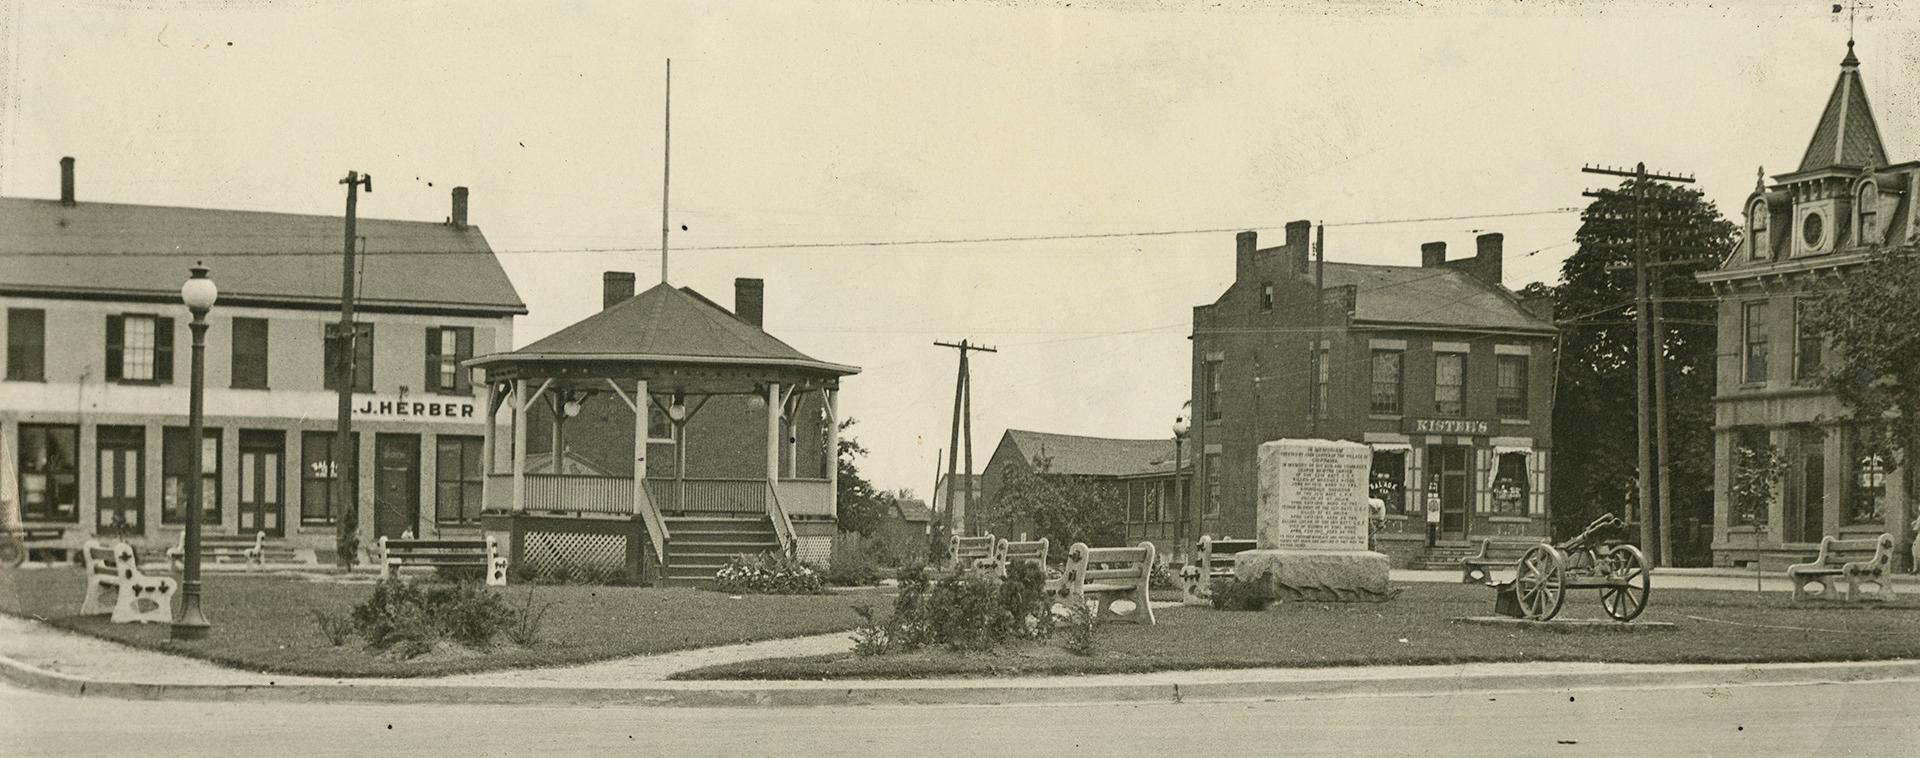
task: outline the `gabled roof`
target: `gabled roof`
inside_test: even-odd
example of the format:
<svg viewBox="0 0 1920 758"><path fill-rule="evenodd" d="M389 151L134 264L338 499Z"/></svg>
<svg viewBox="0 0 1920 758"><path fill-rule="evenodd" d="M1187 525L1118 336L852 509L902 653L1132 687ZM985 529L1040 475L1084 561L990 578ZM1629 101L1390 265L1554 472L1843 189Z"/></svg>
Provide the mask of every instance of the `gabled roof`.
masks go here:
<svg viewBox="0 0 1920 758"><path fill-rule="evenodd" d="M1026 462L1043 457L1051 460L1047 473L1086 476L1122 477L1171 472L1175 446L1173 439L1118 439L1059 434L1010 429L1005 433Z"/></svg>
<svg viewBox="0 0 1920 758"><path fill-rule="evenodd" d="M1326 262L1324 280L1328 290L1349 285L1356 287L1355 322L1550 332L1554 325L1524 310L1514 296L1458 269L1447 267L1430 268Z"/></svg>
<svg viewBox="0 0 1920 758"><path fill-rule="evenodd" d="M0 198L0 289L11 293L176 300L189 265L200 259L211 269L223 301L338 307L344 222L341 217L248 211L84 202L68 207L55 200ZM456 229L447 224L360 218L356 232L367 239L357 301L363 308L522 314L527 310L478 227Z"/></svg>
<svg viewBox="0 0 1920 758"><path fill-rule="evenodd" d="M521 360L554 360L587 359L789 366L840 375L856 374L860 368L815 360L693 291L662 283L517 350L473 360L475 365Z"/></svg>
<svg viewBox="0 0 1920 758"><path fill-rule="evenodd" d="M1843 60L1841 72L1796 173L1812 171L1830 167L1856 168L1876 168L1888 164L1886 153L1858 71L1859 62L1853 53L1853 43L1849 40L1847 57Z"/></svg>

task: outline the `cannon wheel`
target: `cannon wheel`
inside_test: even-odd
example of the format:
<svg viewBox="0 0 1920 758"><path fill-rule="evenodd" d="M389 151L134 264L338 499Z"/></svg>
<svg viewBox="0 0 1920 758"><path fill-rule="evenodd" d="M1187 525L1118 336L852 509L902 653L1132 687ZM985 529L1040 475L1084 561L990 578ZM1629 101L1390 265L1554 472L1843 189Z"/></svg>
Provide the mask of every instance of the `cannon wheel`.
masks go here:
<svg viewBox="0 0 1920 758"><path fill-rule="evenodd" d="M7 536L0 535L0 566L12 567L21 565L27 557L27 552L25 544Z"/></svg>
<svg viewBox="0 0 1920 758"><path fill-rule="evenodd" d="M1543 544L1530 548L1516 564L1515 588L1522 611L1528 619L1540 621L1552 620L1560 610L1565 598L1565 576L1564 561L1560 552L1551 546Z"/></svg>
<svg viewBox="0 0 1920 758"><path fill-rule="evenodd" d="M1602 604L1609 616L1620 622L1631 621L1644 611L1650 592L1650 573L1645 555L1635 546L1622 544L1612 548L1606 555L1618 563L1608 577L1609 581L1618 583L1601 588Z"/></svg>

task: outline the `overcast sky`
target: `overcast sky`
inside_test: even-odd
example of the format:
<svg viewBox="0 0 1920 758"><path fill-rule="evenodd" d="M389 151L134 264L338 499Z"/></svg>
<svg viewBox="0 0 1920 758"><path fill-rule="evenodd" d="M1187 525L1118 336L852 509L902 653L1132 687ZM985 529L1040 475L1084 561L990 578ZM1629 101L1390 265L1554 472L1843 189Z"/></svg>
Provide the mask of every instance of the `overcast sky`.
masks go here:
<svg viewBox="0 0 1920 758"><path fill-rule="evenodd" d="M1441 10L1394 4L1269 8L1257 3L1102 2L1086 3L635 3L0 0L8 53L0 128L0 194L57 197L59 156L78 157L80 200L339 214L347 169L377 177L359 208L368 217L441 221L452 185L472 188L472 212L532 312L515 327L523 345L595 311L602 270L637 270L643 289L659 277L663 60L673 58L673 279L730 305L736 275L767 279L767 329L816 358L865 367L841 393L877 486L929 492L951 414L955 352L930 343L966 337L1001 348L973 362L976 468L1008 427L1091 435L1162 437L1188 391L1190 307L1212 301L1232 280L1232 231L1029 242L742 250L700 247L1250 228L1274 245L1288 220L1325 220L1329 260L1417 265L1419 242L1442 239L1467 256L1477 230L1506 233L1508 287L1555 278L1578 220L1574 212L1487 218L1582 205L1582 163L1633 164L1696 174L1708 195L1735 216L1761 164L1772 174L1795 168L1844 56L1848 25L1823 2L1560 4L1542 11L1488 3ZM1892 160L1909 160L1920 100L1894 96L1920 84L1920 41L1913 7L1882 0L1858 22L1861 70ZM1350 224L1443 216L1472 217L1415 224Z"/></svg>

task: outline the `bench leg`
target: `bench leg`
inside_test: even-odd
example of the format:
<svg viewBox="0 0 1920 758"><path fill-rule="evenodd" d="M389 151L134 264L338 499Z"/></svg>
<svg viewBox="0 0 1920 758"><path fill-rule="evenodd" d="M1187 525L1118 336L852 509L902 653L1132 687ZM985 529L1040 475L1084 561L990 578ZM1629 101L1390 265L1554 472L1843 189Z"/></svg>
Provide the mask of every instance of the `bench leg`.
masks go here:
<svg viewBox="0 0 1920 758"><path fill-rule="evenodd" d="M1801 602L1807 599L1807 594L1805 590L1805 581L1799 576L1790 572L1788 576L1791 587L1791 600L1794 602Z"/></svg>
<svg viewBox="0 0 1920 758"><path fill-rule="evenodd" d="M104 576L91 576L80 611L80 615L97 615L110 613L113 609L114 600L112 598L118 594L118 583Z"/></svg>
<svg viewBox="0 0 1920 758"><path fill-rule="evenodd" d="M121 583L111 618L112 623L147 623L151 622L168 623L172 622L172 600L178 588L177 582L169 577L154 577L137 575Z"/></svg>
<svg viewBox="0 0 1920 758"><path fill-rule="evenodd" d="M1189 565L1182 568L1181 573L1183 596L1183 604L1191 606L1201 606L1210 605L1210 589L1206 585L1206 578L1199 566Z"/></svg>
<svg viewBox="0 0 1920 758"><path fill-rule="evenodd" d="M1155 619L1151 603L1149 582L1143 580L1133 594L1136 607L1130 616L1134 622L1149 625L1155 625Z"/></svg>

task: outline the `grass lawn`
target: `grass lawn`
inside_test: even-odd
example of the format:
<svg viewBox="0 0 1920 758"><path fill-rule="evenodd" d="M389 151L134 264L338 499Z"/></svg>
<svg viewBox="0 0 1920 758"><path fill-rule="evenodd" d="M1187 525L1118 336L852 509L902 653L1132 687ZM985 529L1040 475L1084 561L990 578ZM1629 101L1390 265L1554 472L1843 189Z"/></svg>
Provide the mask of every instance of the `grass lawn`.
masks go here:
<svg viewBox="0 0 1920 758"><path fill-rule="evenodd" d="M1905 597L1890 607L1873 604L1792 603L1787 594L1655 589L1642 620L1672 622L1678 628L1666 631L1548 630L1482 626L1452 622L1453 618L1492 615L1493 591L1477 585L1411 584L1397 599L1383 604L1288 603L1262 613L1215 611L1209 608L1179 608L1158 613L1158 625L1101 624L1092 656L1079 657L1052 645L1028 645L986 654L964 655L938 649L864 659L850 654L764 660L702 668L675 675L679 679L766 679L896 678L1111 673L1208 668L1301 667L1439 664L1514 661L1580 661L1646 663L1800 661L1920 658L1920 601ZM1595 591L1570 592L1560 618L1605 618Z"/></svg>
<svg viewBox="0 0 1920 758"><path fill-rule="evenodd" d="M356 637L337 648L328 642L309 613L311 609L343 613L372 593L372 586L313 582L296 577L215 573L204 576L203 604L214 625L209 639L188 643L171 642L166 624L111 624L106 616L77 616L84 585L80 569L0 571L0 611L45 621L59 627L135 646L204 659L246 670L322 676L408 677L582 663L619 657L847 630L860 622L850 607L857 604L889 605L890 600L865 593L812 596L744 596L739 599L705 590L570 586L534 586L536 603L553 602L542 626L540 644L523 648L502 642L484 655L452 656L429 655L409 661L389 660L365 649ZM499 589L511 605L525 602L527 586Z"/></svg>

